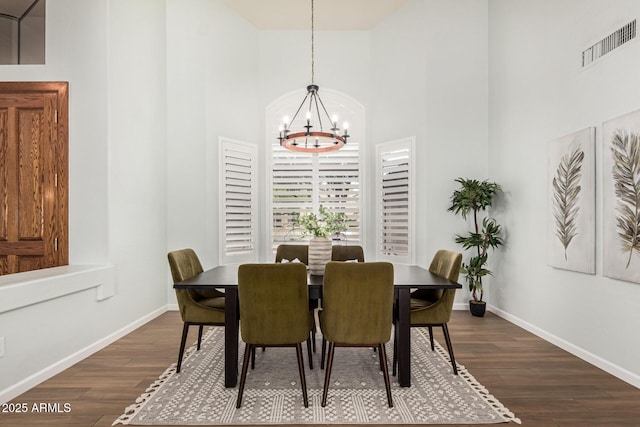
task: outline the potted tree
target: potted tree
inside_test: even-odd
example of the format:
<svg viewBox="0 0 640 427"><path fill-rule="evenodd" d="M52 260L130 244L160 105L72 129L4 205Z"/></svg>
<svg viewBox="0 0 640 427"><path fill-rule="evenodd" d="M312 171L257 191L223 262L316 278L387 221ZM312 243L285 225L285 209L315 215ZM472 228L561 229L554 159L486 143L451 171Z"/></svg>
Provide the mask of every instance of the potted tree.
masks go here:
<svg viewBox="0 0 640 427"><path fill-rule="evenodd" d="M501 235L501 227L492 217L486 216L480 223L478 216L480 211L484 211L492 205L495 194L501 190L500 186L494 182L480 181L473 179L459 178L455 180L460 186L451 197L452 204L448 210L461 215L465 220L471 212L473 216L473 230L464 235L457 234L455 239L456 243L461 244L465 250L471 249L472 253L468 263L462 263L461 271L465 276L472 298L469 303L471 313L475 316L483 317L487 306L483 299L482 277L493 274L487 267L488 248L495 249L504 243Z"/></svg>

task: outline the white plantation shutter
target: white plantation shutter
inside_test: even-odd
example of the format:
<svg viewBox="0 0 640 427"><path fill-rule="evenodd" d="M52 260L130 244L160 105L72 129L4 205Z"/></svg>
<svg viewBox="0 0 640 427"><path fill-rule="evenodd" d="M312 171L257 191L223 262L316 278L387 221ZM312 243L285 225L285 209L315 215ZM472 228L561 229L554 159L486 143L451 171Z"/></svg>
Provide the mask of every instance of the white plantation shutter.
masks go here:
<svg viewBox="0 0 640 427"><path fill-rule="evenodd" d="M378 145L376 150L377 168L377 194L376 198L378 215L377 222L377 250L380 258L402 263L414 263L415 256L414 252L414 212L415 200L413 196L415 187L414 178L413 154L414 138L401 140Z"/></svg>
<svg viewBox="0 0 640 427"><path fill-rule="evenodd" d="M256 217L255 212L257 208L256 185L256 150L255 146L237 141L220 138L220 186L221 201L220 205L221 241L220 255L222 264L252 261L256 259L257 250L256 245Z"/></svg>
<svg viewBox="0 0 640 427"><path fill-rule="evenodd" d="M344 212L348 218L348 228L342 235L350 243L359 244L361 239L360 232L360 177L359 152L357 144L350 144L337 151L318 157L318 204L323 206L333 211Z"/></svg>
<svg viewBox="0 0 640 427"><path fill-rule="evenodd" d="M349 227L342 237L347 239L349 243L360 244L360 173L358 144L350 141L345 147L336 151L320 154L299 153L284 149L277 143L272 147L272 237L273 249L283 242L301 240L300 230L294 227L293 220L296 212L306 211L318 213L319 206L321 205L333 211L346 213L349 219Z"/></svg>
<svg viewBox="0 0 640 427"><path fill-rule="evenodd" d="M273 242L282 242L290 240L299 240L300 236L299 230L294 230L294 216L296 212L313 209L314 181L313 155L303 155L282 148L278 146L273 150L272 175L272 226Z"/></svg>

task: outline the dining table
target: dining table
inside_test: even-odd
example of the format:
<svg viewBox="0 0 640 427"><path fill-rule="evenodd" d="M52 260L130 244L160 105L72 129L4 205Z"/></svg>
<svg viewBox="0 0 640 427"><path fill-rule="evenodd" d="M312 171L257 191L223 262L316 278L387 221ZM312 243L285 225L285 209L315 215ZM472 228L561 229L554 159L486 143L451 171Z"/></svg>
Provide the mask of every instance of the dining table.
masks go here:
<svg viewBox="0 0 640 427"><path fill-rule="evenodd" d="M435 274L426 269L416 265L394 264L394 296L397 308L396 336L398 340L398 381L401 387L411 387L411 373L410 294L413 289L454 289L461 288L460 284ZM206 290L225 290L225 341L224 346L225 356L225 387L229 388L237 386L238 368L239 333L238 275L238 264L217 266L198 274L187 280L173 284L175 289ZM323 276L308 274L309 297L321 298L322 292Z"/></svg>

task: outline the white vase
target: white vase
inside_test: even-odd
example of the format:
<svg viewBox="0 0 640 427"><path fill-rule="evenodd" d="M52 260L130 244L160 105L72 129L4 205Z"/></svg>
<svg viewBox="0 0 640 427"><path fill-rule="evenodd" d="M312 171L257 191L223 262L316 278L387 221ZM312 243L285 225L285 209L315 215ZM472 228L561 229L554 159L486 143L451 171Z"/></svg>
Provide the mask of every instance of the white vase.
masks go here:
<svg viewBox="0 0 640 427"><path fill-rule="evenodd" d="M309 272L313 275L324 275L325 265L331 260L332 246L332 241L325 237L314 237L309 241L308 252Z"/></svg>

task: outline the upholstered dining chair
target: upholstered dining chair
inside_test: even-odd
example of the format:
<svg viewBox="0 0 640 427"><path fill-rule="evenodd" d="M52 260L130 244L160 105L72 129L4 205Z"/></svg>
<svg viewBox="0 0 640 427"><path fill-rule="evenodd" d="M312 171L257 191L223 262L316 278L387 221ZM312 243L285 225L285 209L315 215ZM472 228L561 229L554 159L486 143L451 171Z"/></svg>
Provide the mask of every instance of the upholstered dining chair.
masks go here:
<svg viewBox="0 0 640 427"><path fill-rule="evenodd" d="M304 244L280 244L276 250L275 262L280 264L283 260L292 261L297 259L304 264L308 266L308 245Z"/></svg>
<svg viewBox="0 0 640 427"><path fill-rule="evenodd" d="M283 260L292 261L296 259L308 266L308 244L280 244L276 250L275 262L281 264ZM319 298L310 295L309 302L309 309L312 314L313 325L312 330L312 344L313 352L316 353L316 332L315 311L319 306Z"/></svg>
<svg viewBox="0 0 640 427"><path fill-rule="evenodd" d="M394 285L393 265L387 262L349 263L332 261L326 265L323 286L323 307L319 314L320 324L323 337L329 344L322 402L322 407L326 406L331 373L334 357L335 347L373 347L378 349L380 366L383 373L389 407L393 407L385 345L390 340L392 321Z"/></svg>
<svg viewBox="0 0 640 427"><path fill-rule="evenodd" d="M195 291L183 289L175 289L176 295L181 316L184 323L176 371L180 372L188 332L190 325L199 325L197 349L200 350L201 341L204 325L224 326L225 322L224 310L225 306L225 294L216 290L206 291ZM204 271L197 255L193 249L188 248L174 251L168 253L168 259L174 283L184 281Z"/></svg>
<svg viewBox="0 0 640 427"><path fill-rule="evenodd" d="M240 315L240 328L242 339L245 343L245 348L236 408L240 408L245 385L250 355L254 353L255 347L295 347L303 396L304 406L308 408L308 400L301 342L306 340L309 359L311 364L311 348L309 336L310 328L310 315L308 309L308 291L306 267L301 263L243 264L238 267L238 294Z"/></svg>
<svg viewBox="0 0 640 427"><path fill-rule="evenodd" d="M331 261L350 261L365 262L364 253L362 246L358 245L333 245L332 250Z"/></svg>
<svg viewBox="0 0 640 427"><path fill-rule="evenodd" d="M455 295L455 289L445 289L445 290L422 292L418 290L411 294L411 310L410 317L411 327L428 327L431 347L432 352L434 349L433 326L440 326L443 332L454 374L458 375L453 349L447 324L450 319ZM446 250L438 250L434 256L428 270L439 276L447 278L452 281L457 282L462 262L462 253ZM394 340L393 375L396 375L397 360L396 356L397 350L396 340Z"/></svg>

